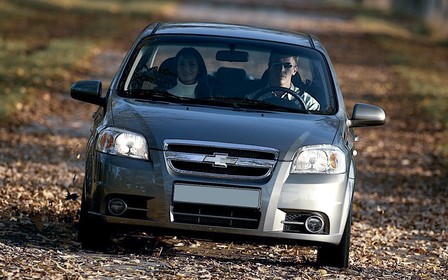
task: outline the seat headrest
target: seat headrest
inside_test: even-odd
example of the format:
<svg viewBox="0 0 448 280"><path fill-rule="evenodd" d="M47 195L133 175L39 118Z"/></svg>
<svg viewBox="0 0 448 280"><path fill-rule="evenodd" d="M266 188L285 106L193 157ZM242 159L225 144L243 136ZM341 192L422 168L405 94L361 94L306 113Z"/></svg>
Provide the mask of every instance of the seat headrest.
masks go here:
<svg viewBox="0 0 448 280"><path fill-rule="evenodd" d="M217 71L217 75L216 75L218 83L230 85L237 85L243 83L246 79L246 72L244 69L236 68L220 67Z"/></svg>
<svg viewBox="0 0 448 280"><path fill-rule="evenodd" d="M177 79L176 66L176 61L174 57L171 57L162 62L159 67L158 72L158 85L164 88L168 88L173 87L176 83Z"/></svg>

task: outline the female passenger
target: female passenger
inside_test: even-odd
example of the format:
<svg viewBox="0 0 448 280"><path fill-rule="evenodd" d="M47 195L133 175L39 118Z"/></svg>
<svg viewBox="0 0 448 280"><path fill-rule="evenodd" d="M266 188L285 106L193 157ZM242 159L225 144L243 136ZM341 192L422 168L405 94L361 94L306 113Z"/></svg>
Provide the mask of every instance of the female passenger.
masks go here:
<svg viewBox="0 0 448 280"><path fill-rule="evenodd" d="M195 92L196 87L201 80L204 79L207 73L205 64L203 59L199 52L193 48L190 47L182 49L177 53L175 57L177 77L177 83L173 88L166 90L170 93L180 97L194 98L196 97Z"/></svg>

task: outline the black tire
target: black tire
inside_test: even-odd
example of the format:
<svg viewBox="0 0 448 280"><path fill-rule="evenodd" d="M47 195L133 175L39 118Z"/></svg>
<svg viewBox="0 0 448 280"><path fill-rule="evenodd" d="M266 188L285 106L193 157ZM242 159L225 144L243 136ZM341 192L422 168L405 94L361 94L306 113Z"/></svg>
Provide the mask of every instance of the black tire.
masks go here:
<svg viewBox="0 0 448 280"><path fill-rule="evenodd" d="M99 221L94 220L88 215L88 211L87 204L83 196L81 204L81 209L80 213L79 226L78 239L81 243L82 249L99 250L104 250L110 245L111 241L111 231L109 226Z"/></svg>
<svg viewBox="0 0 448 280"><path fill-rule="evenodd" d="M328 245L322 246L318 248L317 257L317 264L320 266L327 266L341 268L347 268L349 264L350 239L351 235L351 213L349 213L346 223L341 241L338 245Z"/></svg>

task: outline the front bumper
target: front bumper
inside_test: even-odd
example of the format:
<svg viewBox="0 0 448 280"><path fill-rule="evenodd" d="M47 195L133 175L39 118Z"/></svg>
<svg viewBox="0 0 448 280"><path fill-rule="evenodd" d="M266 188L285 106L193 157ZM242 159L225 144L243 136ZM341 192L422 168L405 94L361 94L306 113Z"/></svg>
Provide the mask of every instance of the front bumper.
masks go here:
<svg viewBox="0 0 448 280"><path fill-rule="evenodd" d="M352 201L354 186L354 178L349 178L348 174L332 175L289 174L291 162L278 162L270 178L258 181L236 180L227 180L223 178L210 178L181 175L171 172L163 162L163 155L149 162L102 154L96 154L93 166L93 178L91 186L87 186L85 191L89 215L106 223L214 233L232 234L261 237L286 239L309 242L338 244L341 239ZM302 222L311 215L318 215L326 223L321 233L308 233ZM120 215L113 214L108 203L113 199L119 199L125 202L127 207L126 211ZM195 192L191 195L185 195L196 186L205 192ZM219 195L213 194L214 187ZM246 196L247 200L240 198Z"/></svg>

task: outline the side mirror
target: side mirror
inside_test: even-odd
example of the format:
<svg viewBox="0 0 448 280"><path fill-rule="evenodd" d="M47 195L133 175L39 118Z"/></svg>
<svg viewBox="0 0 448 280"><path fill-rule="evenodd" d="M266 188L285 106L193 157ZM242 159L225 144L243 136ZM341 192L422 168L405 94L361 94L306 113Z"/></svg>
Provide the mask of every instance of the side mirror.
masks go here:
<svg viewBox="0 0 448 280"><path fill-rule="evenodd" d="M384 110L377 106L366 104L355 104L350 122L350 127L358 127L375 126L379 126L384 124L386 120L386 116Z"/></svg>
<svg viewBox="0 0 448 280"><path fill-rule="evenodd" d="M74 83L71 88L70 93L71 97L77 100L101 106L105 106L106 102L105 98L101 97L102 85L101 81L93 80L86 80L84 81L79 81Z"/></svg>

